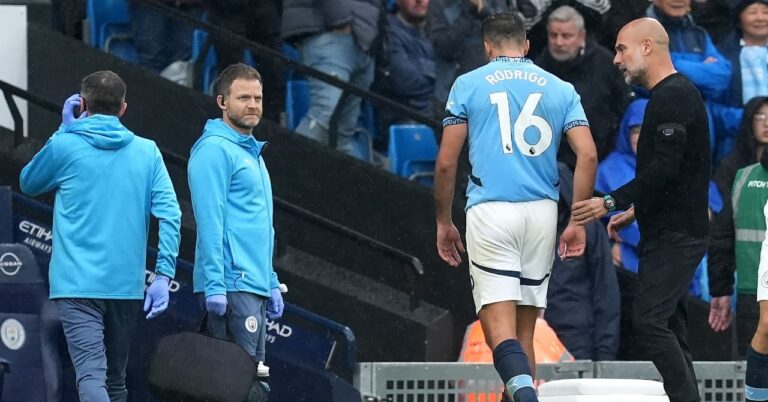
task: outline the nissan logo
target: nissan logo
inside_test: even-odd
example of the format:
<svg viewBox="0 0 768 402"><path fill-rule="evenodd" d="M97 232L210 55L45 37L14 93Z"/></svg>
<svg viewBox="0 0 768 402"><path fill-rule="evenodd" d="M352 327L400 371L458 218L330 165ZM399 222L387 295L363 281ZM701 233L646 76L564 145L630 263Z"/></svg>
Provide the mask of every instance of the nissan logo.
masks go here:
<svg viewBox="0 0 768 402"><path fill-rule="evenodd" d="M4 274L8 276L13 276L17 274L22 266L22 262L14 253L8 252L1 255L0 258L0 270Z"/></svg>

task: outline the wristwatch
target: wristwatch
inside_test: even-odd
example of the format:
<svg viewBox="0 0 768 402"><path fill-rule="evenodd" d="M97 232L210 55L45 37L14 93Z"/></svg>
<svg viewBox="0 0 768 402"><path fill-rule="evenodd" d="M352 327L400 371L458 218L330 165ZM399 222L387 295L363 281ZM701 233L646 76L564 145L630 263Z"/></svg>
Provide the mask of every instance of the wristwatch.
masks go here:
<svg viewBox="0 0 768 402"><path fill-rule="evenodd" d="M603 197L604 203L604 207L610 212L611 212L615 211L616 207L616 205L615 201L611 195L606 195Z"/></svg>

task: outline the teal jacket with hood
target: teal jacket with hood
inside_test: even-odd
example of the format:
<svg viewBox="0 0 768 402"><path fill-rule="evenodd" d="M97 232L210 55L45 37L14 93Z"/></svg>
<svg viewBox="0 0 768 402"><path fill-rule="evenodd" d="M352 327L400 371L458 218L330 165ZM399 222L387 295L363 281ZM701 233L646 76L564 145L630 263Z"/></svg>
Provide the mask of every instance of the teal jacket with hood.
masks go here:
<svg viewBox="0 0 768 402"><path fill-rule="evenodd" d="M156 273L173 278L179 245L181 213L174 190L159 149L153 141L136 136L122 125L116 116L96 114L75 121L67 126L62 125L22 171L20 177L20 187L24 193L34 196L50 191L55 191L53 227L53 243L49 274L51 298L140 299L144 298L147 247L150 213L159 220L159 240Z"/></svg>
<svg viewBox="0 0 768 402"><path fill-rule="evenodd" d="M269 297L271 289L279 287L277 276L273 269L272 262L274 242L272 190L269 175L261 155L266 143L255 140L253 136L240 134L220 119L207 121L202 135L192 147L188 168L188 177L197 229L196 255L193 278L194 292L204 292L206 297L214 295L224 295L229 292L247 292Z"/></svg>

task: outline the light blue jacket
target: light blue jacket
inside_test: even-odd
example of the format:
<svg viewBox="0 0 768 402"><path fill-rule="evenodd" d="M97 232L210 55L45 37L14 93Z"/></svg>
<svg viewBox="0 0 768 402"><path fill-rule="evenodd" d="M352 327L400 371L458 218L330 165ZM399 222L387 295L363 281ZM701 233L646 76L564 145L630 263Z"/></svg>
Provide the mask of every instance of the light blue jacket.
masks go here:
<svg viewBox="0 0 768 402"><path fill-rule="evenodd" d="M23 192L32 196L55 190L52 254L49 273L51 298L140 299L144 298L146 257L150 213L159 220L159 250L155 272L173 278L179 245L181 213L174 190L160 152L153 141L136 136L122 125L117 117L97 114L77 120L68 126L62 125L21 172L20 185Z"/></svg>
<svg viewBox="0 0 768 402"><path fill-rule="evenodd" d="M188 176L197 230L196 254L193 279L194 292L204 292L206 297L240 291L270 297L270 290L280 286L272 265L274 242L272 189L269 175L261 155L266 143L255 140L253 136L240 134L219 119L207 121L202 135L192 147L188 168Z"/></svg>

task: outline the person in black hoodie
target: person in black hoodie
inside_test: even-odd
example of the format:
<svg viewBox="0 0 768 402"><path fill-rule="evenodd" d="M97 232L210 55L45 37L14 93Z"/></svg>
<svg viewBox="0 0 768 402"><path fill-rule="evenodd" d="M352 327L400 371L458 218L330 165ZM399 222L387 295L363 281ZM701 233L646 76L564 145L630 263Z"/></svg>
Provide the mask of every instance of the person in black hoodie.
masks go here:
<svg viewBox="0 0 768 402"><path fill-rule="evenodd" d="M733 318L731 302L734 280L733 276L735 261L735 238L733 234L733 209L730 200L736 172L740 169L759 162L768 141L768 97L755 97L746 104L740 131L733 149L721 162L714 174L713 178L724 201L724 209L714 216L711 227L711 241L709 249L709 261L708 270L711 301L709 323L713 330L722 331L729 327ZM737 301L738 318L736 327L740 355L746 354L747 339L753 335L759 313L754 297L739 297Z"/></svg>
<svg viewBox="0 0 768 402"><path fill-rule="evenodd" d="M544 52L535 60L536 64L563 80L572 84L581 97L581 101L588 119L600 160L612 150L612 140L618 128L618 124L632 97L632 88L625 83L620 71L612 64L613 56L610 51L598 45L595 41L588 39L582 15L575 9L569 6L561 6L550 14L547 21L548 45ZM558 160L574 169L575 155L563 138L559 149Z"/></svg>
<svg viewBox="0 0 768 402"><path fill-rule="evenodd" d="M621 299L616 270L612 262L611 247L605 230L601 222L596 221L586 225L587 246L583 257L570 260L556 258L553 264L547 295L547 307L544 313L544 317L568 350L576 359L583 360L603 361L616 359L620 341L620 319ZM558 212L558 233L562 232L569 222L573 191L573 173L564 163L558 163L560 183L560 198Z"/></svg>

